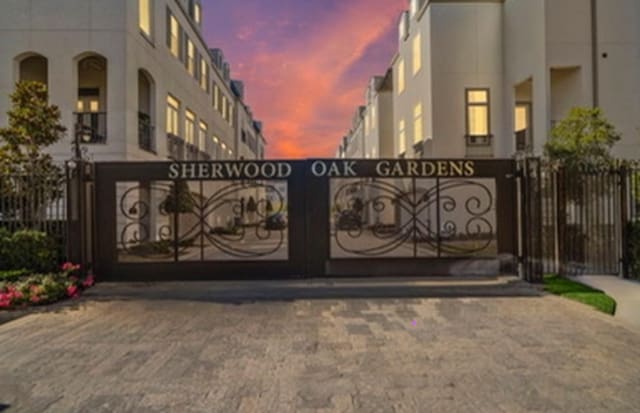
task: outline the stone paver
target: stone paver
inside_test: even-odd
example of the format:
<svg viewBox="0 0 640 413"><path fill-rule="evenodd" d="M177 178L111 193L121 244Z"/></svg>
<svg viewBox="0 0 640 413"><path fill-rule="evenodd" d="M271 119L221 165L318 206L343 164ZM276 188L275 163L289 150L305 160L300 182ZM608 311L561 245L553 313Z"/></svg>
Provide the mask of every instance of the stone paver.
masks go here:
<svg viewBox="0 0 640 413"><path fill-rule="evenodd" d="M577 303L554 296L462 298L342 298L224 302L201 286L146 286L148 294L110 294L108 287L100 287L90 296L59 312L30 315L0 326L0 405L10 405L8 412L280 412L508 412L634 412L640 405L640 333L617 320Z"/></svg>

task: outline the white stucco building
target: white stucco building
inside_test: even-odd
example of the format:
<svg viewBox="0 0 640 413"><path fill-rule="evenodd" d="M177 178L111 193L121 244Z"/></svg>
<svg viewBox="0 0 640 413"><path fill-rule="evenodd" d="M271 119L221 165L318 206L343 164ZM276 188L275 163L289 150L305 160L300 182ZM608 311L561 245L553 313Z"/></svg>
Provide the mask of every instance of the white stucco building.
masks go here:
<svg viewBox="0 0 640 413"><path fill-rule="evenodd" d="M393 132L382 139L393 139L394 156L436 158L459 157L510 157L519 150L540 155L554 123L564 118L573 106L600 106L624 137L614 148L614 155L627 158L640 158L640 0L409 0L409 9L400 17L398 53L392 58L393 84Z"/></svg>
<svg viewBox="0 0 640 413"><path fill-rule="evenodd" d="M93 160L232 159L237 158L237 107L245 103L232 91L229 66L219 49L210 49L202 35L202 7L199 0L5 0L0 6L0 124L6 124L6 113L10 106L9 95L19 80L37 80L48 84L51 102L60 107L64 123L69 129L66 140L54 146L51 153L60 160L70 158L70 147L77 125L84 126L84 137L90 141L83 145Z"/></svg>

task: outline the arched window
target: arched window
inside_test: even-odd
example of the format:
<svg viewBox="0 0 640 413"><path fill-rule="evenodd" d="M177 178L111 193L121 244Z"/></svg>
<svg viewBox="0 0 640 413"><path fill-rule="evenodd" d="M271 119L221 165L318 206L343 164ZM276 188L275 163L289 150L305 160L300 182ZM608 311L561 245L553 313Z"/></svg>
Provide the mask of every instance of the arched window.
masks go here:
<svg viewBox="0 0 640 413"><path fill-rule="evenodd" d="M83 128L83 134L86 138L86 143L106 143L107 133L107 59L97 54L89 54L78 60L78 91L76 107L76 128Z"/></svg>
<svg viewBox="0 0 640 413"><path fill-rule="evenodd" d="M19 61L19 72L18 81L36 81L48 86L48 61L45 57L35 54L28 55Z"/></svg>
<svg viewBox="0 0 640 413"><path fill-rule="evenodd" d="M147 71L140 69L138 72L138 129L139 145L141 149L152 152L155 151L155 108L155 89L153 79Z"/></svg>

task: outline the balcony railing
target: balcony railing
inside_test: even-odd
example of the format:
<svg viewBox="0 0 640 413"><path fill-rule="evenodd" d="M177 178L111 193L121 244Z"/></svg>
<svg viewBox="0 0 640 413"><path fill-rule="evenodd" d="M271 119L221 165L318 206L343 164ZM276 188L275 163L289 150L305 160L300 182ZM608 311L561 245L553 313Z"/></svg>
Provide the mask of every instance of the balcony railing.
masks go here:
<svg viewBox="0 0 640 413"><path fill-rule="evenodd" d="M177 136L172 134L167 134L168 146L168 150L169 158L179 161L184 160L185 150L185 143L183 139Z"/></svg>
<svg viewBox="0 0 640 413"><path fill-rule="evenodd" d="M74 112L74 116L76 121L76 126L85 131L89 131L88 135L90 139L81 143L86 144L106 144L107 138L107 112Z"/></svg>
<svg viewBox="0 0 640 413"><path fill-rule="evenodd" d="M467 147L468 146L491 146L492 144L493 135L489 134L491 135L465 135Z"/></svg>
<svg viewBox="0 0 640 413"><path fill-rule="evenodd" d="M466 156L472 158L487 158L493 156L493 135L473 136L469 135L465 136L466 144Z"/></svg>
<svg viewBox="0 0 640 413"><path fill-rule="evenodd" d="M195 161L199 160L199 151L198 147L192 144L188 143L186 143L186 160L191 161Z"/></svg>
<svg viewBox="0 0 640 413"><path fill-rule="evenodd" d="M154 127L151 123L151 119L149 115L144 113L138 112L138 129L139 147L144 150L150 152L155 153L154 131Z"/></svg>
<svg viewBox="0 0 640 413"><path fill-rule="evenodd" d="M529 130L526 129L521 131L515 132L516 146L516 151L527 151L531 150L532 146Z"/></svg>

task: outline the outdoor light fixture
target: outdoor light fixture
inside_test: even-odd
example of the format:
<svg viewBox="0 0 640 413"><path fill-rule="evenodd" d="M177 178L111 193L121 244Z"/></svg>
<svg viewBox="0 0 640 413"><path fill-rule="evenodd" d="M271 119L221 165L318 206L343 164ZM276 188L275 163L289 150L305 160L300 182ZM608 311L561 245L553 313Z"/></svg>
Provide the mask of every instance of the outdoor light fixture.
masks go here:
<svg viewBox="0 0 640 413"><path fill-rule="evenodd" d="M80 145L82 143L90 143L93 139L93 132L92 128L80 123L76 123L75 127L74 146L74 157L77 161L82 159L82 151Z"/></svg>

